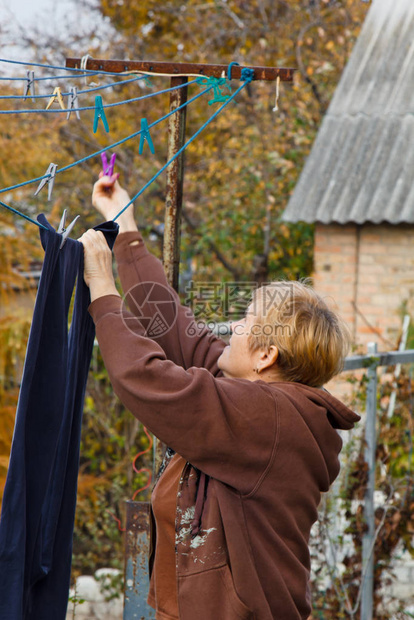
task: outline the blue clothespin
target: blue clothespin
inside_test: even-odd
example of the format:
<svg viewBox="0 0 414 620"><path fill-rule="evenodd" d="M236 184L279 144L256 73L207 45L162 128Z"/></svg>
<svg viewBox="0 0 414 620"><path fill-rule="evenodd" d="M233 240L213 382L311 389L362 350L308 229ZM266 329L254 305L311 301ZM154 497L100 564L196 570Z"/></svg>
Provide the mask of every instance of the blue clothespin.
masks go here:
<svg viewBox="0 0 414 620"><path fill-rule="evenodd" d="M32 101L35 101L34 97L35 95L35 89L34 72L32 69L31 71L27 71L27 81L25 87L24 96L24 100L26 99L30 91L32 97Z"/></svg>
<svg viewBox="0 0 414 620"><path fill-rule="evenodd" d="M111 157L109 164L107 158L105 151L101 155L103 170L103 174L106 176L112 176L113 174L116 157L116 153L114 153Z"/></svg>
<svg viewBox="0 0 414 620"><path fill-rule="evenodd" d="M48 186L48 200L52 199L51 198L57 168L57 164L51 163L48 168L44 176L40 182L38 187L34 195L36 196L45 185L47 182Z"/></svg>
<svg viewBox="0 0 414 620"><path fill-rule="evenodd" d="M109 128L102 102L102 97L98 94L95 99L95 112L93 128L93 132L96 133L98 125L99 119L100 117L102 121L106 132L109 132Z"/></svg>
<svg viewBox="0 0 414 620"><path fill-rule="evenodd" d="M74 85L71 89L69 96L68 107L67 120L69 119L72 111L74 111L78 120L80 120L80 115L78 110L79 106L78 100L77 87L75 86Z"/></svg>
<svg viewBox="0 0 414 620"><path fill-rule="evenodd" d="M66 229L65 227L66 225L66 221L67 209L64 209L62 217L58 228L57 231L58 234L61 234L62 238L61 244L60 245L60 249L62 249L76 222L79 218L79 214Z"/></svg>
<svg viewBox="0 0 414 620"><path fill-rule="evenodd" d="M149 130L148 124L146 118L141 118L141 129L139 149L140 156L143 152L143 150L145 139L148 143L148 145L152 154L155 154L155 150L151 136Z"/></svg>

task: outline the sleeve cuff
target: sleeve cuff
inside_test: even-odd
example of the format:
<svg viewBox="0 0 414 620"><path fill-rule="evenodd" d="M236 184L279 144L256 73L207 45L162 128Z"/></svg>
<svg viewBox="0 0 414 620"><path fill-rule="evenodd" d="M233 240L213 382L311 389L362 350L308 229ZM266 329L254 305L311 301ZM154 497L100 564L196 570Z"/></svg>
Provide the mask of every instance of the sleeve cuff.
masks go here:
<svg viewBox="0 0 414 620"><path fill-rule="evenodd" d="M138 230L133 232L125 232L118 235L114 247L114 253L117 263L130 263L149 254L149 252L146 247L142 235ZM132 245L130 244L133 242L139 242Z"/></svg>
<svg viewBox="0 0 414 620"><path fill-rule="evenodd" d="M116 295L106 295L101 297L100 297L91 303L88 309L91 316L95 324L95 325L106 315L115 313L117 314L121 313L123 304L123 300L120 296Z"/></svg>

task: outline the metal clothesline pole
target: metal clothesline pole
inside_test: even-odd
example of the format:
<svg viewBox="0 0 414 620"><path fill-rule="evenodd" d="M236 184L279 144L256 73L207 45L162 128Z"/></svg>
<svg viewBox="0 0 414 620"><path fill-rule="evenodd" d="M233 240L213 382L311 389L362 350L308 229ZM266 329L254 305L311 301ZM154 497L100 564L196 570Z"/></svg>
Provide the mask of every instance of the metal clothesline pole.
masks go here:
<svg viewBox="0 0 414 620"><path fill-rule="evenodd" d="M364 457L368 470L368 477L364 500L364 514L366 526L362 541L362 572L361 595L361 620L372 620L373 614L374 570L375 521L375 508L374 504L375 482L376 454L377 395L377 366L378 362L375 357L378 352L377 343L372 342L367 345L367 356L372 356L372 360L367 370L366 418L365 423L365 450Z"/></svg>
<svg viewBox="0 0 414 620"><path fill-rule="evenodd" d="M176 63L172 62L114 60L96 59L88 58L83 69L105 71L113 73L122 73L134 71L157 75L195 76L193 75L221 78L224 74L226 77L229 64ZM243 68L253 69L254 73L253 80L268 81L274 81L279 77L281 81L292 82L295 69L289 68L265 67L261 66L241 65L234 64L231 70L232 78L237 79L241 79L241 72ZM66 67L78 69L81 68L82 59L78 58L66 58Z"/></svg>

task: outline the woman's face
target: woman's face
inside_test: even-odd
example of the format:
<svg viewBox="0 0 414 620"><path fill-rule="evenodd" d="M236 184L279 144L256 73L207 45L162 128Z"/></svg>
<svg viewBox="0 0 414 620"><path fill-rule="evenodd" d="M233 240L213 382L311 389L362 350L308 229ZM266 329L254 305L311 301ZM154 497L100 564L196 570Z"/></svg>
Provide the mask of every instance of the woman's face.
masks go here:
<svg viewBox="0 0 414 620"><path fill-rule="evenodd" d="M233 322L231 326L232 335L230 339L229 344L223 351L218 361L218 366L226 377L238 378L242 378L250 380L257 380L259 376L255 373L257 352L252 352L249 348L249 334L252 327L256 322L253 314L249 308L244 318L237 322Z"/></svg>

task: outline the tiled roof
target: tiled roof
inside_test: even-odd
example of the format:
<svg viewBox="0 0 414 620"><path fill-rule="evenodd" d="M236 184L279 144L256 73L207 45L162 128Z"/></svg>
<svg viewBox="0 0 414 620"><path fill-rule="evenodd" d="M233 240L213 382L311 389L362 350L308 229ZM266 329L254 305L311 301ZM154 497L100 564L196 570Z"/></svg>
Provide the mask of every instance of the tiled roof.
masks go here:
<svg viewBox="0 0 414 620"><path fill-rule="evenodd" d="M373 0L361 33L339 83L298 183L283 215L285 221L300 221L330 223L388 222L392 224L414 223L414 0Z"/></svg>

